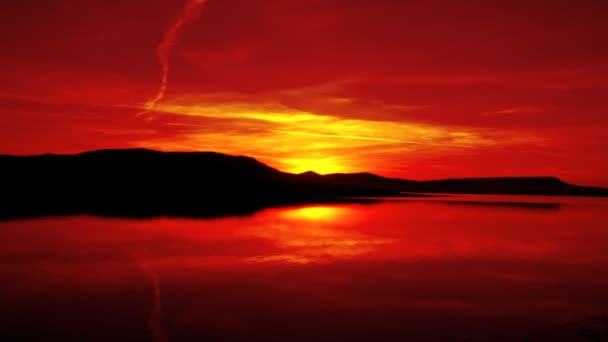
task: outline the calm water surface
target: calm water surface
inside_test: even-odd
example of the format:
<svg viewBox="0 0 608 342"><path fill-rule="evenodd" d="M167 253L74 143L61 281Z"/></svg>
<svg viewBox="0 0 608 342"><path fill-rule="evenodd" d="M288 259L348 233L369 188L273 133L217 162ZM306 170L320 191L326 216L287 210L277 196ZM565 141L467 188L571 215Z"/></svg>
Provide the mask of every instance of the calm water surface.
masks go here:
<svg viewBox="0 0 608 342"><path fill-rule="evenodd" d="M601 340L608 327L600 317L608 317L608 200L558 197L478 196L452 196L427 199L405 199L369 205L315 205L264 210L250 217L231 217L211 220L168 218L137 220L83 216L34 219L0 222L0 338L5 341L32 340L73 341L194 341L234 340L253 341L489 341Z"/></svg>

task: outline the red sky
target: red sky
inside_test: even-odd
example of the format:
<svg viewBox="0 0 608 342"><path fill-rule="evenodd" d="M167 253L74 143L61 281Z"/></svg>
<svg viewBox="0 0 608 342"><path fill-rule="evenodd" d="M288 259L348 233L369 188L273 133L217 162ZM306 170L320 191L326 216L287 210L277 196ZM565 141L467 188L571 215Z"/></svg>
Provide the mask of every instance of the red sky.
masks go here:
<svg viewBox="0 0 608 342"><path fill-rule="evenodd" d="M554 175L571 182L608 186L608 36L608 3L604 1L509 0L505 1L282 0L208 0L197 19L187 20L170 50L167 92L149 113L140 114L159 91L161 71L156 49L184 8L185 0L25 0L2 5L0 24L2 82L0 86L0 154L70 153L103 148L147 147L164 150L208 150L253 156L279 169L290 171L346 172L369 171L384 175L418 179L472 176Z"/></svg>

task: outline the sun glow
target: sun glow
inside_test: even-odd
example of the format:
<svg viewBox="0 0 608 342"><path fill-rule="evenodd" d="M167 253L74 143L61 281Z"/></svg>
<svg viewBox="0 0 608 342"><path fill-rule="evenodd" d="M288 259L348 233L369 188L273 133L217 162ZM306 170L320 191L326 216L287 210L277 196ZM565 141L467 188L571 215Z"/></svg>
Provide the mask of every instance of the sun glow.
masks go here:
<svg viewBox="0 0 608 342"><path fill-rule="evenodd" d="M301 173L309 171L313 171L320 174L327 174L344 172L348 172L350 170L342 164L336 157L313 157L308 158L304 157L300 158L289 158L282 160L287 166L283 169L287 172L296 173Z"/></svg>
<svg viewBox="0 0 608 342"><path fill-rule="evenodd" d="M183 97L165 101L157 105L156 114L174 130L170 139L141 142L140 147L156 148L162 150L208 150L231 154L255 156L258 160L280 170L295 173L313 171L321 174L371 171L382 174L387 167L386 162L378 161L392 155L401 162L405 162L404 157L422 151L428 154L461 151L467 153L476 148L484 148L507 143L518 143L532 139L523 132L517 135L503 132L481 132L460 127L449 127L411 122L403 122L348 118L299 110L275 103L224 102L219 104L207 99Z"/></svg>

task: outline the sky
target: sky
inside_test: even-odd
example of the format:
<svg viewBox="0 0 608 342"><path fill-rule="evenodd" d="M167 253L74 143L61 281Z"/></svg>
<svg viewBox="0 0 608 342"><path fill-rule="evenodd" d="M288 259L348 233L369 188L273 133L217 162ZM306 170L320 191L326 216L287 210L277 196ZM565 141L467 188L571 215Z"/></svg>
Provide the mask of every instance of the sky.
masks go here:
<svg viewBox="0 0 608 342"><path fill-rule="evenodd" d="M385 176L419 179L462 177L522 176L552 175L577 184L608 186L608 20L608 1L515 0L497 1L285 0L26 0L0 4L1 72L4 80L0 84L0 154L74 153L105 148L150 148L167 151L211 151L251 156L283 171L300 172L311 170L321 173L370 171Z"/></svg>

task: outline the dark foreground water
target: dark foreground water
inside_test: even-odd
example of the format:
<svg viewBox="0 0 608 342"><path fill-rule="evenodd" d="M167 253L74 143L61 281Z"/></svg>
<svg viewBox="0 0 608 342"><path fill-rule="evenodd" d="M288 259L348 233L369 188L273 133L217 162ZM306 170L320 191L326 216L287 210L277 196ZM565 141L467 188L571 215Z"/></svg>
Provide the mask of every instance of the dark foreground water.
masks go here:
<svg viewBox="0 0 608 342"><path fill-rule="evenodd" d="M369 205L328 205L269 209L249 217L206 220L169 218L139 220L90 217L86 216L33 219L0 223L0 340L91 341L203 341L226 340L261 341L554 341L599 341L606 339L608 308L608 200L602 199L495 196L455 196L430 199L408 199Z"/></svg>

